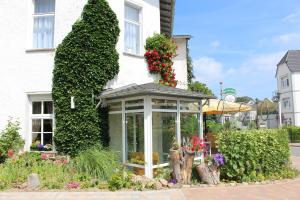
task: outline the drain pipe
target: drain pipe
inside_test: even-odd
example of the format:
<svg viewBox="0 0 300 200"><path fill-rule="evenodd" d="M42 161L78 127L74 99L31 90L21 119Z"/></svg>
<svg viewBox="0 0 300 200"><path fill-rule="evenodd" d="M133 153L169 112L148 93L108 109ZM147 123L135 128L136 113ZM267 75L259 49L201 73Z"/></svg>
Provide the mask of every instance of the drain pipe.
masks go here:
<svg viewBox="0 0 300 200"><path fill-rule="evenodd" d="M98 104L96 105L96 109L98 109L102 102L102 99L100 97Z"/></svg>

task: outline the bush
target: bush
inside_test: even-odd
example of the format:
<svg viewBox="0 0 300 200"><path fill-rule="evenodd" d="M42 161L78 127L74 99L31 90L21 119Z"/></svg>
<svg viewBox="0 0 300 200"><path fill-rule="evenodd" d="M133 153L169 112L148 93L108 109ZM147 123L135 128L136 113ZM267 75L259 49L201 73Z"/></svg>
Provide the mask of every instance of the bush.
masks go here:
<svg viewBox="0 0 300 200"><path fill-rule="evenodd" d="M9 150L16 153L22 148L24 144L24 140L21 137L19 133L20 125L19 127L19 122L15 122L15 123L10 120L9 120L7 125L5 129L0 133L0 163L5 161L4 160L8 157L8 152Z"/></svg>
<svg viewBox="0 0 300 200"><path fill-rule="evenodd" d="M221 169L221 175L224 179L241 182L242 181L256 181L278 177L283 178L290 177L289 173L293 174L295 173L289 169L289 158L290 154L288 140L288 135L286 130L280 129L282 130L258 130L236 131L226 131L219 134L217 143L219 151L225 156L226 164Z"/></svg>
<svg viewBox="0 0 300 200"><path fill-rule="evenodd" d="M99 127L99 123L105 123L99 120L94 97L102 91L107 82L115 77L119 73L118 54L116 48L118 37L120 32L117 17L109 5L106 0L88 0L83 10L81 18L73 25L72 30L58 47L55 56L55 64L53 72L53 84L52 93L55 110L56 127L54 139L57 151L65 153L74 157L80 152L92 146L96 143L100 143L102 131L107 131ZM75 106L74 110L70 108L70 98L74 96Z"/></svg>
<svg viewBox="0 0 300 200"><path fill-rule="evenodd" d="M83 173L87 174L92 177L95 178L103 180L108 180L119 166L118 158L117 154L109 150L107 150L99 146L98 146L91 148L84 151L80 153L72 160L72 164L74 167L79 173Z"/></svg>
<svg viewBox="0 0 300 200"><path fill-rule="evenodd" d="M119 170L112 175L108 183L109 185L109 189L112 191L121 190L119 189L126 188L132 188L130 187L134 185L133 184L131 180L132 174L125 169L120 169L122 170Z"/></svg>
<svg viewBox="0 0 300 200"><path fill-rule="evenodd" d="M288 131L289 141L293 143L300 142L300 127L292 126L288 126L284 128Z"/></svg>

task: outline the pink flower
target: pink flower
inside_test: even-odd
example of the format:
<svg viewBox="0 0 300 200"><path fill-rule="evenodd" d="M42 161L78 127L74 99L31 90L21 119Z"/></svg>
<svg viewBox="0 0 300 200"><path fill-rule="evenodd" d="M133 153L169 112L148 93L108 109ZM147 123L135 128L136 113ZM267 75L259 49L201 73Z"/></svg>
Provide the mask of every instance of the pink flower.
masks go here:
<svg viewBox="0 0 300 200"><path fill-rule="evenodd" d="M46 160L48 158L47 154L43 153L41 155L41 159L44 160Z"/></svg>
<svg viewBox="0 0 300 200"><path fill-rule="evenodd" d="M8 150L7 154L9 158L12 158L14 156L14 152L11 148L10 150Z"/></svg>

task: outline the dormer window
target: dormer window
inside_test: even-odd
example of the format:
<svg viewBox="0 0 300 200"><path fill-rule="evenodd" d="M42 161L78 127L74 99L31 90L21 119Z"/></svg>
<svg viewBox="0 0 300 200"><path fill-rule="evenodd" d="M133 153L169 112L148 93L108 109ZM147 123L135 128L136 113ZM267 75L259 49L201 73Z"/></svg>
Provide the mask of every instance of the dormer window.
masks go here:
<svg viewBox="0 0 300 200"><path fill-rule="evenodd" d="M124 33L125 51L127 53L139 55L140 53L140 36L141 32L140 15L140 9L134 6L127 4L125 4L125 29Z"/></svg>
<svg viewBox="0 0 300 200"><path fill-rule="evenodd" d="M34 49L38 49L53 48L54 46L54 22L55 4L55 0L34 0L34 4L33 23L33 42L32 44Z"/></svg>
<svg viewBox="0 0 300 200"><path fill-rule="evenodd" d="M289 81L288 76L285 76L281 78L281 88L285 88L289 87Z"/></svg>

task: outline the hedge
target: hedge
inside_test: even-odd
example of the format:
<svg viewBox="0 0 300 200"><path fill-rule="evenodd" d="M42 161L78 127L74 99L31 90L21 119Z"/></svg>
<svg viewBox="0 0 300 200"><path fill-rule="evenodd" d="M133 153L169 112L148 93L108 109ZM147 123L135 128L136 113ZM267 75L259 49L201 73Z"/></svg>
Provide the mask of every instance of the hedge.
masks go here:
<svg viewBox="0 0 300 200"><path fill-rule="evenodd" d="M290 154L287 131L283 129L273 130L264 129L266 130L227 131L220 133L217 142L219 151L224 155L226 162L225 166L221 170L221 175L224 179L236 181L240 182L245 181L254 181L272 178L280 178L290 174L283 174L287 172Z"/></svg>
<svg viewBox="0 0 300 200"><path fill-rule="evenodd" d="M107 131L106 124L103 120L99 120L99 114L95 108L97 103L94 97L100 93L107 82L115 77L119 73L118 55L116 48L118 37L120 32L118 22L116 15L105 0L89 0L84 8L80 19L73 25L72 30L58 47L55 56L55 65L53 73L53 84L52 93L55 110L56 127L54 140L58 151L73 156L86 149L100 142L103 131ZM70 103L72 95L75 100L75 108L71 110ZM98 125L104 124L104 128Z"/></svg>
<svg viewBox="0 0 300 200"><path fill-rule="evenodd" d="M289 141L293 143L300 142L300 127L292 126L286 126L288 127L284 127L287 129L289 137Z"/></svg>

